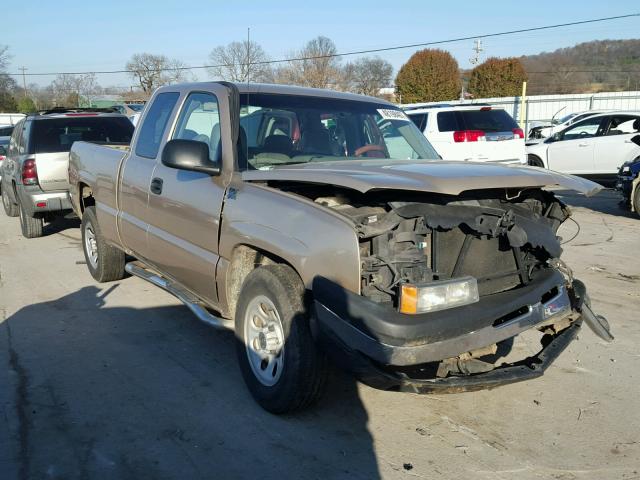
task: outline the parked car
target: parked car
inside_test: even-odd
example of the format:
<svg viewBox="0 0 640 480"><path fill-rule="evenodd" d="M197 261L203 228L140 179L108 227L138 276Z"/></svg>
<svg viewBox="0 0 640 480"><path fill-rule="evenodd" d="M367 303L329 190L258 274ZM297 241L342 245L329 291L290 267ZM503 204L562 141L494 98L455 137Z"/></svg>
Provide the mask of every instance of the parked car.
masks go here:
<svg viewBox="0 0 640 480"><path fill-rule="evenodd" d="M529 130L528 139L541 139L550 137L554 134L565 129L581 120L593 115L609 112L611 110L588 110L590 111L577 112L568 114L558 119L553 118L550 123L534 126Z"/></svg>
<svg viewBox="0 0 640 480"><path fill-rule="evenodd" d="M408 116L423 133L442 158L448 160L483 161L517 164L527 164L523 131L506 111L486 105L445 105L414 106L404 109Z"/></svg>
<svg viewBox="0 0 640 480"><path fill-rule="evenodd" d="M127 151L79 141L71 147L69 174L73 208L82 219L82 243L89 273L99 282L120 280L127 271L171 292L209 325L235 330L239 365L250 392L265 409L279 414L308 406L322 392L326 374L326 355L373 387L418 392L455 392L490 387L537 377L577 335L584 319L604 339L611 340L606 320L592 314L583 283L566 276L556 229L571 213L545 186L560 186L593 195L601 187L584 179L531 168L440 160L426 139L399 108L380 99L330 91L284 86L214 82L164 86L153 94ZM505 363L497 352L508 351L514 337L526 330L540 331L540 351L515 363ZM125 264L126 254L139 259Z"/></svg>
<svg viewBox="0 0 640 480"><path fill-rule="evenodd" d="M640 132L640 112L636 111L620 112L593 115L581 121L541 142L527 143L528 160L530 165L547 168L557 171L581 176L610 186L614 185L620 166L640 155L640 148L630 139Z"/></svg>
<svg viewBox="0 0 640 480"><path fill-rule="evenodd" d="M618 173L616 189L622 193L624 205L629 207L631 211L640 215L640 154L635 158L622 165ZM636 145L640 146L640 135L636 135L631 139Z"/></svg>
<svg viewBox="0 0 640 480"><path fill-rule="evenodd" d="M20 113L0 113L0 127L11 126L15 125L27 115Z"/></svg>
<svg viewBox="0 0 640 480"><path fill-rule="evenodd" d="M133 127L127 117L119 114L77 110L66 111L57 108L54 112L28 116L17 124L12 134L6 158L1 167L1 192L4 209L7 215L20 217L22 234L28 238L38 237L42 235L44 222L71 210L71 205L68 198L68 169L69 151L73 143L78 140L127 145L131 138Z"/></svg>
<svg viewBox="0 0 640 480"><path fill-rule="evenodd" d="M11 136L15 126L13 125L0 125L0 138L6 138Z"/></svg>

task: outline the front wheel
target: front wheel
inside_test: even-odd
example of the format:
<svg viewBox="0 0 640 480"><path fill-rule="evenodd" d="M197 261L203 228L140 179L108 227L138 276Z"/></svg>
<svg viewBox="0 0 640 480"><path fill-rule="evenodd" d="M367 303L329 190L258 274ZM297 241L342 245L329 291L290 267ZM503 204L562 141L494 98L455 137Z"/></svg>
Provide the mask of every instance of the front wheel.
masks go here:
<svg viewBox="0 0 640 480"><path fill-rule="evenodd" d="M633 202L632 204L634 208L636 215L640 216L640 185L636 185L632 201Z"/></svg>
<svg viewBox="0 0 640 480"><path fill-rule="evenodd" d="M87 266L93 278L99 282L108 282L122 279L125 275L125 255L123 251L110 245L104 240L99 227L94 206L86 208L82 216L81 230L83 250Z"/></svg>
<svg viewBox="0 0 640 480"><path fill-rule="evenodd" d="M320 397L326 384L327 370L326 358L318 349L312 337L309 324L309 314L305 311L304 300L305 288L296 272L287 265L271 265L257 268L248 275L243 285L236 310L235 327L237 342L237 353L243 377L253 397L265 410L277 414L288 413L308 407Z"/></svg>

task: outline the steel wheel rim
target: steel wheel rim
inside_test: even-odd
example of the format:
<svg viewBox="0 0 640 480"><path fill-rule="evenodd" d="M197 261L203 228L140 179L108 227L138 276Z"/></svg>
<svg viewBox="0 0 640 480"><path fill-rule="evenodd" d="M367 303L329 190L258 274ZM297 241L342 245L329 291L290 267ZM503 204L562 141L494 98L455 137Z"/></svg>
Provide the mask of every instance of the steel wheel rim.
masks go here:
<svg viewBox="0 0 640 480"><path fill-rule="evenodd" d="M277 383L282 373L284 364L284 333L280 318L274 303L263 294L252 299L246 309L244 323L244 331L245 345L249 364L257 381L266 386L272 386Z"/></svg>
<svg viewBox="0 0 640 480"><path fill-rule="evenodd" d="M98 254L96 236L91 224L87 224L85 231L85 250L89 261L92 267L97 268Z"/></svg>

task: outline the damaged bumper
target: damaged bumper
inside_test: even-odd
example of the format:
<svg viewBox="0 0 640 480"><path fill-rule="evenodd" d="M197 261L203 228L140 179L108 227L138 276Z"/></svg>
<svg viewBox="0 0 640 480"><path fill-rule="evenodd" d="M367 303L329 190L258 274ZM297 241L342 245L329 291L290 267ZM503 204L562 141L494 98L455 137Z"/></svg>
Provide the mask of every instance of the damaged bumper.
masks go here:
<svg viewBox="0 0 640 480"><path fill-rule="evenodd" d="M314 329L319 340L340 365L351 371L363 382L376 388L428 392L461 392L494 387L541 376L546 369L578 334L583 320L603 339L612 340L605 318L594 315L590 308L584 285L576 280L568 290L564 276L555 269L540 272L532 282L517 289L486 296L474 304L427 314L404 315L346 290L324 278L317 278L313 287L316 311ZM541 349L536 355L511 364L496 366L474 357L474 352L482 352L533 328L544 330Z"/></svg>

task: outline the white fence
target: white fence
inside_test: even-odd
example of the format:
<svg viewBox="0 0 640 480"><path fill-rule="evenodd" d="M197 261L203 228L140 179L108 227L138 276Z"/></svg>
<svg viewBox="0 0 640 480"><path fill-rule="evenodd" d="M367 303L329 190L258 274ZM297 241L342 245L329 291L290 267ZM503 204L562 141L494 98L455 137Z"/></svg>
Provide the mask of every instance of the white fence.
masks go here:
<svg viewBox="0 0 640 480"><path fill-rule="evenodd" d="M597 109L604 110L640 110L640 91L631 91L629 92L606 92L591 94L534 95L525 97L524 114L524 127L528 131L529 127L539 122L549 122L557 112L557 119L571 113ZM511 97L485 98L461 101L438 102L438 103L459 104L470 105L476 103L483 103L505 109L516 121L520 121L521 96Z"/></svg>

